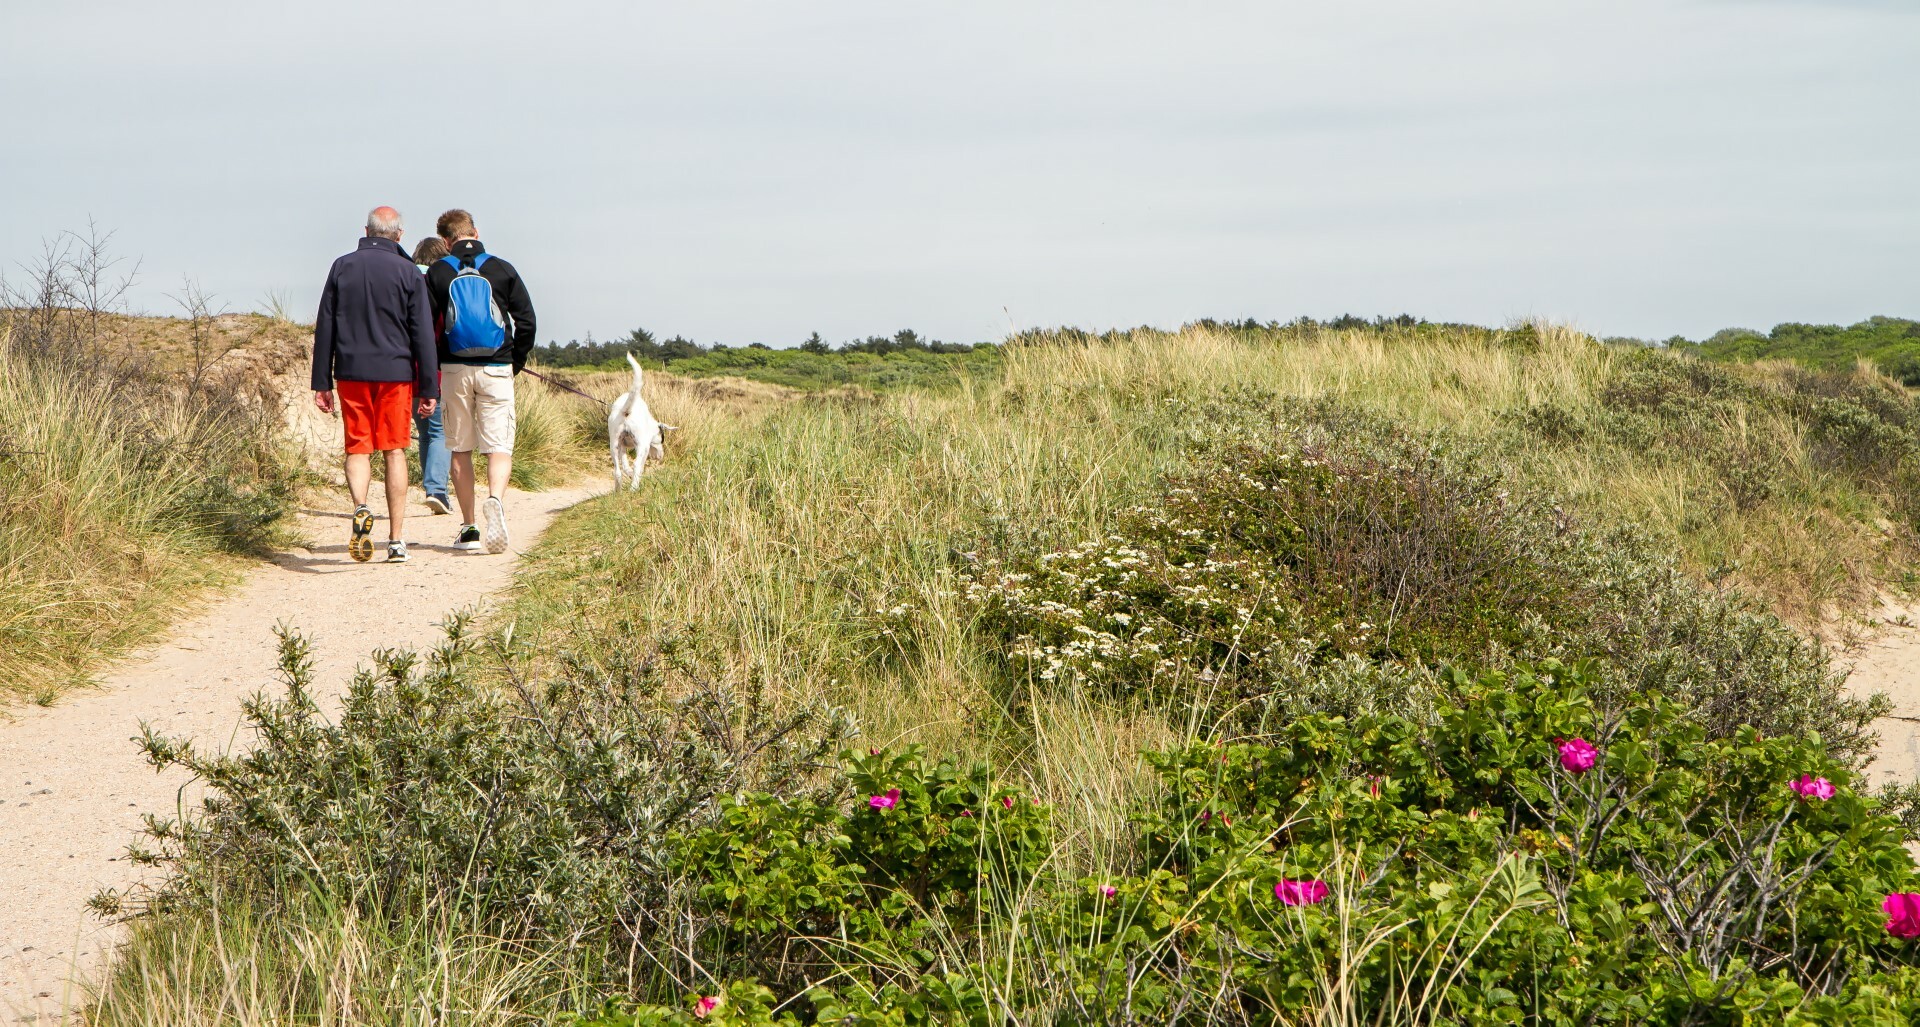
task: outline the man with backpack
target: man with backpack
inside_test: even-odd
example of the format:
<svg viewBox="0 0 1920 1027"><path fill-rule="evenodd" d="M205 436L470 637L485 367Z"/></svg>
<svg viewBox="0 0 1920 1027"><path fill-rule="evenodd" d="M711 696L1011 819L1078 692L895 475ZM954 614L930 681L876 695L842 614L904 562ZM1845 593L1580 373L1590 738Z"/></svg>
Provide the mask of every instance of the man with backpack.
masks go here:
<svg viewBox="0 0 1920 1027"><path fill-rule="evenodd" d="M510 543L503 502L510 476L515 427L513 377L522 370L535 343L536 318L525 284L510 263L484 250L470 213L456 208L440 215L436 232L449 243L450 254L429 266L427 281L432 316L439 327L438 344L444 431L452 459L452 479L463 522L454 546L469 551L505 552ZM488 496L482 505L485 534L476 526L474 451L488 457Z"/></svg>
<svg viewBox="0 0 1920 1027"><path fill-rule="evenodd" d="M403 536L412 417L432 415L438 394L436 349L426 285L415 265L399 244L402 233L401 215L389 206L372 210L357 248L332 263L315 322L311 383L316 406L324 413L340 412L345 432L345 469L354 509L348 551L354 561L365 562L371 558L374 517L367 505L371 478L371 453L384 452L389 520L388 562L404 562L409 558Z"/></svg>

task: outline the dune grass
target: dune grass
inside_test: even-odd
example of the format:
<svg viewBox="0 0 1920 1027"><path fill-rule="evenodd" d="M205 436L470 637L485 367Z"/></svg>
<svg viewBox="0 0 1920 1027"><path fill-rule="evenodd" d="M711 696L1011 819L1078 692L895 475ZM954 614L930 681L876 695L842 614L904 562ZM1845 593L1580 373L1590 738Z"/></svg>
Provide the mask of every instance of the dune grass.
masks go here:
<svg viewBox="0 0 1920 1027"><path fill-rule="evenodd" d="M276 521L289 506L295 478L291 460L253 412L211 394L170 389L85 362L34 357L17 346L8 329L0 325L0 701L24 696L46 703L105 659L126 650L178 616L182 590L223 580L237 567L222 557L256 551L273 539Z"/></svg>
<svg viewBox="0 0 1920 1027"><path fill-rule="evenodd" d="M241 901L224 902L211 912L173 914L135 923L125 956L88 1003L88 1023L100 1025L264 1027L294 1023L348 1027L365 1024L523 1024L530 991L543 988L558 1005L580 1005L582 995L567 1001L564 965L485 934L444 903L431 902L403 917L383 917L315 891L264 917L257 906Z"/></svg>

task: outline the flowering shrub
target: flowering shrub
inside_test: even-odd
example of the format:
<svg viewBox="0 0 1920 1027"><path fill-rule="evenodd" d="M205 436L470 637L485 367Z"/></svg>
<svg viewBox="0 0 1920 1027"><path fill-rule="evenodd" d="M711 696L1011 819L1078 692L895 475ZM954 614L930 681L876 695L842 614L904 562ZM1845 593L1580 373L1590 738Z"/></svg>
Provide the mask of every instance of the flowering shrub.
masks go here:
<svg viewBox="0 0 1920 1027"><path fill-rule="evenodd" d="M1007 654L1040 681L1079 680L1119 693L1159 687L1221 686L1230 701L1271 690L1273 683L1348 658L1371 664L1469 658L1545 636L1547 621L1585 621L1587 604L1568 578L1552 570L1552 550L1529 547L1506 493L1482 479L1449 474L1434 454L1403 451L1393 460L1308 446L1237 450L1222 468L1170 485L1160 507L1138 509L1122 533L1037 557L1028 568L980 573L968 589L992 627L1009 638Z"/></svg>
<svg viewBox="0 0 1920 1027"><path fill-rule="evenodd" d="M713 961L755 966L765 978L791 978L846 952L834 941L916 963L930 933L969 933L986 897L1025 886L1050 850L1047 810L994 783L986 766L962 769L949 759L931 764L915 746L903 752L846 757L844 770L858 793L872 796L848 811L814 798L787 798L761 793L723 799L718 822L683 838L675 868L700 884L698 910L710 928L700 942Z"/></svg>
<svg viewBox="0 0 1920 1027"><path fill-rule="evenodd" d="M745 1022L909 1024L1010 1022L1296 1024L1335 1009L1400 1010L1398 1022L1906 1024L1920 1009L1920 881L1897 824L1850 788L1854 777L1813 736L1766 736L1750 729L1715 741L1680 707L1655 699L1603 715L1587 695L1595 667L1547 663L1506 673L1450 674L1449 691L1463 697L1423 723L1390 714L1300 717L1258 744L1197 744L1149 757L1164 787L1137 815L1139 861L1126 873L1077 878L1041 863L1048 850L1042 811L971 772L926 763L915 751L852 760L857 795L899 790L897 805L831 807L755 796L728 806L724 826L690 836L681 870L708 883L709 938L780 938L779 949L808 948L805 961L733 945L708 969L780 984L779 989L737 992L711 1014ZM604 1023L684 1023L698 1008L688 1000ZM1831 784L1831 798L1807 803L1785 785L1807 774ZM1586 743L1571 766L1561 751L1573 739Z"/></svg>
<svg viewBox="0 0 1920 1027"><path fill-rule="evenodd" d="M1859 754L1876 707L1847 697L1819 648L1730 592L1704 592L1631 534L1594 535L1575 524L1548 498L1480 469L1434 440L1416 438L1349 415L1334 432L1315 425L1316 411L1303 410L1303 424L1227 446L1216 469L1171 482L1159 503L1135 509L1111 535L1035 556L972 562L963 591L1008 668L1005 702L1016 706L1036 685L1122 698L1143 695L1204 711L1207 719L1246 732L1308 712L1420 712L1445 695L1440 668L1599 656L1607 670L1595 688L1610 698L1658 692L1689 708L1720 738L1749 723L1771 734L1818 732L1840 756Z"/></svg>

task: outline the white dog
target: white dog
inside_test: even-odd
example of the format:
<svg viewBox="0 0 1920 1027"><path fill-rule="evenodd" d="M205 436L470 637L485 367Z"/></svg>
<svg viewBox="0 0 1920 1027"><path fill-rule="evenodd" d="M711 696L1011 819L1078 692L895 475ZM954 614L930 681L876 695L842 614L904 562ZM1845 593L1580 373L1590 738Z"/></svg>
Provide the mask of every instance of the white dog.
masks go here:
<svg viewBox="0 0 1920 1027"><path fill-rule="evenodd" d="M677 430L675 426L662 424L655 419L641 393L643 376L642 369L630 352L626 357L633 369L632 385L629 391L612 402L609 413L608 430L616 492L620 487L623 474L627 477L629 490L637 490L641 474L649 457L665 460L664 432Z"/></svg>

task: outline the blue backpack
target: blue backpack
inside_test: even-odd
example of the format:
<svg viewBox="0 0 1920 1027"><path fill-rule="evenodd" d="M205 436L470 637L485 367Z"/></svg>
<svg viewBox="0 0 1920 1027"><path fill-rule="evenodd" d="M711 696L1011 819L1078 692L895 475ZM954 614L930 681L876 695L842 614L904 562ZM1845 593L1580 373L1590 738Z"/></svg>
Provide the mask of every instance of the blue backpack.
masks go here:
<svg viewBox="0 0 1920 1027"><path fill-rule="evenodd" d="M445 324L445 335L449 354L455 357L472 358L493 356L507 343L507 321L494 296L492 285L478 270L490 257L483 252L474 257L470 265L463 266L460 258L450 255L441 259L457 270L450 285Z"/></svg>

